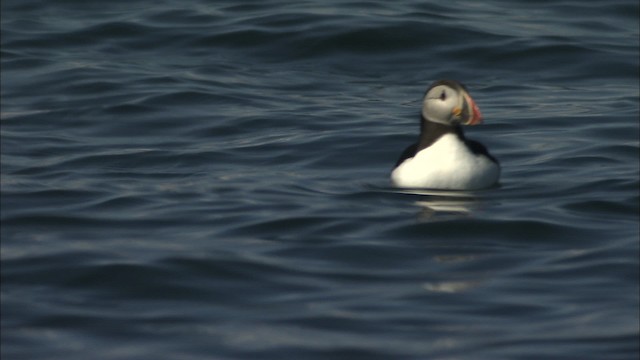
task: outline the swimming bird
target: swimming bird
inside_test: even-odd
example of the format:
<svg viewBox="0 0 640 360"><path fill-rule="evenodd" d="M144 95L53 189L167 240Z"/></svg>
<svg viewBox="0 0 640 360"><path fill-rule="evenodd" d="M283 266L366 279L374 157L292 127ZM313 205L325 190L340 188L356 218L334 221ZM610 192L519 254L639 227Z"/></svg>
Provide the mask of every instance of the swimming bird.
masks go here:
<svg viewBox="0 0 640 360"><path fill-rule="evenodd" d="M447 80L440 80L435 82L428 88L424 97L421 114L420 133L418 141L403 152L391 173L391 180L394 186L404 188L420 188L462 190L472 190L490 187L498 182L500 174L500 166L498 160L491 155L483 144L466 138L462 130L462 125L474 125L482 123L482 116L479 109L465 87L457 81Z"/></svg>

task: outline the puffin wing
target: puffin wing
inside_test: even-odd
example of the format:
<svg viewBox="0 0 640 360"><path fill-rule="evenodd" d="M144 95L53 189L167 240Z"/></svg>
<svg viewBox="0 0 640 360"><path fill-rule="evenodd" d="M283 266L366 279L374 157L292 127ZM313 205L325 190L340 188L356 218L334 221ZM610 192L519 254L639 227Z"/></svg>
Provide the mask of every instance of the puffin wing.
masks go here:
<svg viewBox="0 0 640 360"><path fill-rule="evenodd" d="M404 162L406 159L411 158L415 156L417 152L418 145L419 144L415 143L406 148L400 156L400 157L394 166L394 169Z"/></svg>
<svg viewBox="0 0 640 360"><path fill-rule="evenodd" d="M498 160L490 154L486 147L481 143L476 141L467 139L465 137L464 141L468 148L476 155L483 155L487 157L492 161L497 164L499 164Z"/></svg>

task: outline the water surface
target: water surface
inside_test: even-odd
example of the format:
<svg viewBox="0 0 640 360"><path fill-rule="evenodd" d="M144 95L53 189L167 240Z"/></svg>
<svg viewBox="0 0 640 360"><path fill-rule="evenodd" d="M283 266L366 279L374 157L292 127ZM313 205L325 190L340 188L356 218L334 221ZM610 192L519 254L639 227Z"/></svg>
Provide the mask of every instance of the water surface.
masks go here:
<svg viewBox="0 0 640 360"><path fill-rule="evenodd" d="M124 359L141 358L194 359L633 359L639 357L639 246L638 3L625 0L588 4L576 1L532 2L528 1L448 2L288 2L112 1L2 1L2 87L1 160L2 358ZM466 129L467 136L483 142L502 163L501 186L477 192L404 192L389 187L388 175L399 154L417 136L421 96L432 80L454 78L466 84L485 116L485 125Z"/></svg>

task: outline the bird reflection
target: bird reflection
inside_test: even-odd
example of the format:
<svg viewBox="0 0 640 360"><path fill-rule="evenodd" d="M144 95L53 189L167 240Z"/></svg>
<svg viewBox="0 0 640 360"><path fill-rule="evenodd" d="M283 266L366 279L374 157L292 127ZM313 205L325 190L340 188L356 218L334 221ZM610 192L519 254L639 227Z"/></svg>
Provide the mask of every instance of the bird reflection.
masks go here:
<svg viewBox="0 0 640 360"><path fill-rule="evenodd" d="M403 193L415 195L419 195L420 199L414 203L421 208L418 218L421 221L437 221L471 217L473 211L478 208L478 202L475 196L471 192L457 191L427 190L420 189L414 190L404 190Z"/></svg>

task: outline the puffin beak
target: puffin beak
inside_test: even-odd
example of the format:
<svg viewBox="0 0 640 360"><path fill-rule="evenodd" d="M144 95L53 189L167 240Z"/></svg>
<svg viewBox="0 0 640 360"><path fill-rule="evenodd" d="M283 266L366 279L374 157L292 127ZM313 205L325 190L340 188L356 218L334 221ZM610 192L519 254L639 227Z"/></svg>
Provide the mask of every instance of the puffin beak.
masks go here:
<svg viewBox="0 0 640 360"><path fill-rule="evenodd" d="M468 118L463 120L463 125L476 125L482 123L482 115L478 107L474 101L469 95L469 94L464 91L463 96L465 103L466 109L468 109Z"/></svg>

